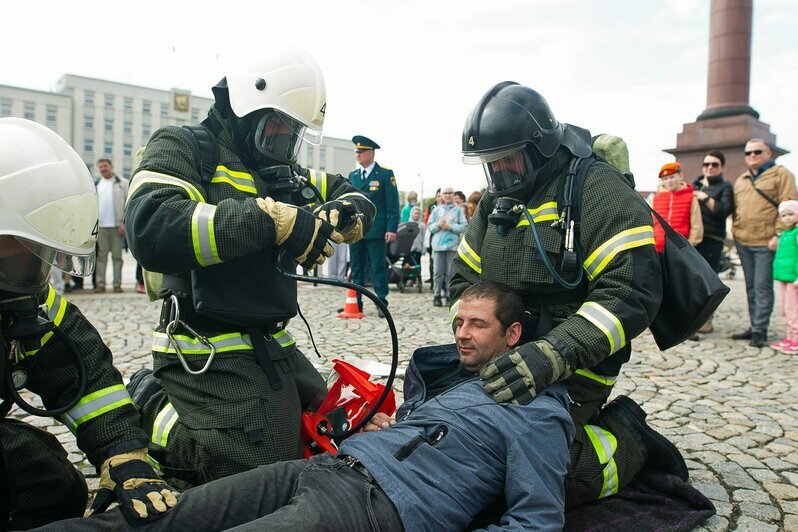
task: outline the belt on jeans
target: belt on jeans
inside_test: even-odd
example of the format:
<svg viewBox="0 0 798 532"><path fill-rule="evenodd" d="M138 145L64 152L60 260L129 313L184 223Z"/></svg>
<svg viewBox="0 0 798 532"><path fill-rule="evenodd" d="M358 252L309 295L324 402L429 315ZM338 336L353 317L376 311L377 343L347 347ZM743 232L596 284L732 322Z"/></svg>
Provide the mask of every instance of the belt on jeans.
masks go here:
<svg viewBox="0 0 798 532"><path fill-rule="evenodd" d="M345 455L342 455L335 457L339 460L343 462L348 467L367 477L372 478L366 467L358 460L351 456Z"/></svg>

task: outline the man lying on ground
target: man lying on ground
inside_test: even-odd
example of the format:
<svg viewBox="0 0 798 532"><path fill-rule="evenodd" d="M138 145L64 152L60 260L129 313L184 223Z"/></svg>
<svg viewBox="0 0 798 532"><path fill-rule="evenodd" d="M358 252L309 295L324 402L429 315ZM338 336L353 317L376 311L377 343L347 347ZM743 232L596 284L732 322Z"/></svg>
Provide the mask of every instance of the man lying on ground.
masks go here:
<svg viewBox="0 0 798 532"><path fill-rule="evenodd" d="M404 392L406 401L399 409L395 418L375 418L367 431L343 441L336 457L326 454L300 460L272 464L214 481L184 492L172 510L146 527L135 526L135 530L292 530L464 530L481 510L503 495L508 507L494 530L561 530L564 524L564 482L574 430L565 390L559 383L549 386L527 405L497 403L485 393L477 373L488 362L514 347L520 339L523 308L520 298L504 285L483 280L467 289L461 299L455 336L457 351L442 346L416 350L406 373ZM57 523L58 530L124 530L133 528L117 510L100 515Z"/></svg>

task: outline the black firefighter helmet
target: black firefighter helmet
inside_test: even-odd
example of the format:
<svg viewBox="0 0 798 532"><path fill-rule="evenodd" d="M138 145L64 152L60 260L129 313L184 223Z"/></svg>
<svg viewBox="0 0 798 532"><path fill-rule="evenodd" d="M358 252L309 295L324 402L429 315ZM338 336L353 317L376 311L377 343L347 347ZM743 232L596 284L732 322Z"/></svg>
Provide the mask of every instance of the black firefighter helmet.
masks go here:
<svg viewBox="0 0 798 532"><path fill-rule="evenodd" d="M533 183L539 171L561 146L566 146L576 157L588 157L592 152L589 132L581 128L558 122L545 99L537 91L510 81L505 81L494 86L480 100L467 118L462 137L463 163L468 164L483 164L490 192L508 195L515 193Z"/></svg>

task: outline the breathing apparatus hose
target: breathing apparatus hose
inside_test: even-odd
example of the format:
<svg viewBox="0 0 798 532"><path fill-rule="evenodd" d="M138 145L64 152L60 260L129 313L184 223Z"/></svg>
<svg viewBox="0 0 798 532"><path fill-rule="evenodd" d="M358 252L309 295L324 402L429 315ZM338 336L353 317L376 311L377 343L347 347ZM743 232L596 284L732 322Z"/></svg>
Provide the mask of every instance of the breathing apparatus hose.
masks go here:
<svg viewBox="0 0 798 532"><path fill-rule="evenodd" d="M567 281L559 275L548 259L545 249L542 244L533 219L525 207L523 212L530 226L530 229L541 257L543 263L545 267L554 280L564 288L569 289L576 289L582 281L584 273L582 268L579 268L575 280L571 282ZM577 257L581 256L577 246Z"/></svg>
<svg viewBox="0 0 798 532"><path fill-rule="evenodd" d="M371 419L377 413L391 391L398 366L398 337L394 321L387 307L379 298L366 288L354 283L319 277L298 275L283 268L282 263L285 250L282 250L276 262L276 268L278 272L287 277L302 282L315 283L340 287L354 290L374 302L384 315L390 331L392 346L392 358L391 369L382 393L366 416L358 423L349 429L341 432L320 426L318 432L339 442L351 436L361 430Z"/></svg>
<svg viewBox="0 0 798 532"><path fill-rule="evenodd" d="M57 417L69 411L76 406L83 396L84 396L87 384L87 372L84 360L80 355L80 351L77 346L71 338L57 327L52 328L53 334L57 336L66 343L76 362L78 377L78 384L76 393L65 406L60 407L53 409L40 409L33 406L26 402L20 395L14 382L13 371L6 370L6 387L13 400L21 409L30 414L41 417Z"/></svg>

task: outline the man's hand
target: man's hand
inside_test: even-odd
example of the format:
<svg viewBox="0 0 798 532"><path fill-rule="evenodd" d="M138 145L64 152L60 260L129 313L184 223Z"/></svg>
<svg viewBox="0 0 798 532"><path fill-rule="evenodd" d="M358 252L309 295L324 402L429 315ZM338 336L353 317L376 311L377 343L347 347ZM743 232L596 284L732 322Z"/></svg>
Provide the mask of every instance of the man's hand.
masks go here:
<svg viewBox="0 0 798 532"><path fill-rule="evenodd" d="M386 232L385 235L385 243L389 243L395 240L396 238L396 233L394 232Z"/></svg>
<svg viewBox="0 0 798 532"><path fill-rule="evenodd" d="M778 247L779 239L779 235L774 235L769 241L767 245L768 249L772 251L775 251Z"/></svg>
<svg viewBox="0 0 798 532"><path fill-rule="evenodd" d="M346 201L333 200L318 207L314 210L314 214L334 226L336 230L341 234L345 243L355 243L362 239L363 235L363 216L358 206L352 202Z"/></svg>
<svg viewBox="0 0 798 532"><path fill-rule="evenodd" d="M483 389L497 402L510 402L516 404L528 404L544 387L563 376L569 373L564 360L557 350L546 341L541 340L519 346L495 359L483 367L480 371L480 376L485 382Z"/></svg>
<svg viewBox="0 0 798 532"><path fill-rule="evenodd" d="M396 422L393 416L390 416L381 412L376 413L370 421L364 426L363 430L364 432L371 431L377 431L382 429L387 428L396 424Z"/></svg>
<svg viewBox="0 0 798 532"><path fill-rule="evenodd" d="M104 512L114 500L118 500L122 511L129 521L134 522L158 517L176 505L179 493L162 479L146 461L146 449L141 448L110 457L100 466L100 489L87 515Z"/></svg>
<svg viewBox="0 0 798 532"><path fill-rule="evenodd" d="M125 228L124 224L119 224L119 225L117 228L118 235L123 236L125 235Z"/></svg>
<svg viewBox="0 0 798 532"><path fill-rule="evenodd" d="M328 239L338 243L343 242L343 236L335 230L334 226L318 217L308 211L289 204L275 201L269 197L256 199L258 206L274 220L275 228L276 242L278 246L282 246L294 257L296 261L306 269L312 269L316 264L320 265L333 254L333 247L329 244Z"/></svg>

